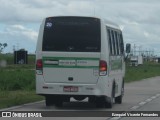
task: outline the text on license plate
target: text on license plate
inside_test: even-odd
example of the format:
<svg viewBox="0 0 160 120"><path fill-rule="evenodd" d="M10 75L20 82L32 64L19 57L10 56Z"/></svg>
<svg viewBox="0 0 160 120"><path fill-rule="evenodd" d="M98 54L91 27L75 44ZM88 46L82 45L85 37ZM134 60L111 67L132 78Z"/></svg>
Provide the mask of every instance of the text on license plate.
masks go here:
<svg viewBox="0 0 160 120"><path fill-rule="evenodd" d="M64 86L63 91L66 92L78 92L78 87L76 86Z"/></svg>

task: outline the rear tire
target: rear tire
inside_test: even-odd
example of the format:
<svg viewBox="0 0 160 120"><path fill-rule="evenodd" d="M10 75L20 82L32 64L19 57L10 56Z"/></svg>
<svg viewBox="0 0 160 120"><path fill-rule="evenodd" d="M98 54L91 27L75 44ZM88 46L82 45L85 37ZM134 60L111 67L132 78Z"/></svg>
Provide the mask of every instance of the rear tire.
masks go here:
<svg viewBox="0 0 160 120"><path fill-rule="evenodd" d="M97 97L96 100L96 107L99 108L104 108L105 106L105 97Z"/></svg>
<svg viewBox="0 0 160 120"><path fill-rule="evenodd" d="M115 103L121 104L122 103L122 99L124 94L124 79L123 81L121 91L121 95L115 98Z"/></svg>
<svg viewBox="0 0 160 120"><path fill-rule="evenodd" d="M115 103L121 104L122 102L122 95L119 96L115 98Z"/></svg>
<svg viewBox="0 0 160 120"><path fill-rule="evenodd" d="M106 108L112 108L113 104L112 100L111 99L113 98L108 98L108 100L105 105Z"/></svg>
<svg viewBox="0 0 160 120"><path fill-rule="evenodd" d="M53 101L51 100L53 100L51 96L45 96L45 102L46 106L50 106L53 105Z"/></svg>
<svg viewBox="0 0 160 120"><path fill-rule="evenodd" d="M55 98L55 106L58 107L62 107L63 105L63 98L62 97L59 97Z"/></svg>
<svg viewBox="0 0 160 120"><path fill-rule="evenodd" d="M112 108L113 106L113 104L115 96L115 85L113 85L112 89L112 93L111 97L106 100L105 107L108 108Z"/></svg>

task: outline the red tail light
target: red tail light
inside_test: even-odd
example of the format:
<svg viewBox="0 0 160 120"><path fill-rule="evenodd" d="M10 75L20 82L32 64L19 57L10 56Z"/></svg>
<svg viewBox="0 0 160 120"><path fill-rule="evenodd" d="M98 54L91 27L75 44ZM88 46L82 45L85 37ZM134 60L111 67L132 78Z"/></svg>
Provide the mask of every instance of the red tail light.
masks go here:
<svg viewBox="0 0 160 120"><path fill-rule="evenodd" d="M42 59L38 59L36 62L36 74L38 75L42 75L43 73L43 64Z"/></svg>
<svg viewBox="0 0 160 120"><path fill-rule="evenodd" d="M99 68L100 66L99 71L100 71L99 74L100 76L104 76L107 75L107 62L103 60L100 60L100 64Z"/></svg>
<svg viewBox="0 0 160 120"><path fill-rule="evenodd" d="M42 70L43 64L41 59L38 59L36 62L36 70Z"/></svg>

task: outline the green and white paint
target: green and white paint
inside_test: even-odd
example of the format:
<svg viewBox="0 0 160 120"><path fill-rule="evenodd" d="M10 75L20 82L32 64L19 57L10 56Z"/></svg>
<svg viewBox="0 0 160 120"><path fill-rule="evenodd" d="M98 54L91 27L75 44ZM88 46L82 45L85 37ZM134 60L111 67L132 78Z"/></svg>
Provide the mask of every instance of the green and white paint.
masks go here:
<svg viewBox="0 0 160 120"><path fill-rule="evenodd" d="M69 57L43 57L43 61L44 67L48 67L61 68L98 68L99 66L99 58L85 58Z"/></svg>

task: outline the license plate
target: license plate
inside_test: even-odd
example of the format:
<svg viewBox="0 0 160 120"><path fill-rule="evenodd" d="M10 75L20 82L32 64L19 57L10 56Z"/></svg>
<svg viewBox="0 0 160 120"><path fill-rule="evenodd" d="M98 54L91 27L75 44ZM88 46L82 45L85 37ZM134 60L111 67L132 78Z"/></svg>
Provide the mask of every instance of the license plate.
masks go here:
<svg viewBox="0 0 160 120"><path fill-rule="evenodd" d="M63 91L66 92L78 92L78 87L76 86L64 86Z"/></svg>

